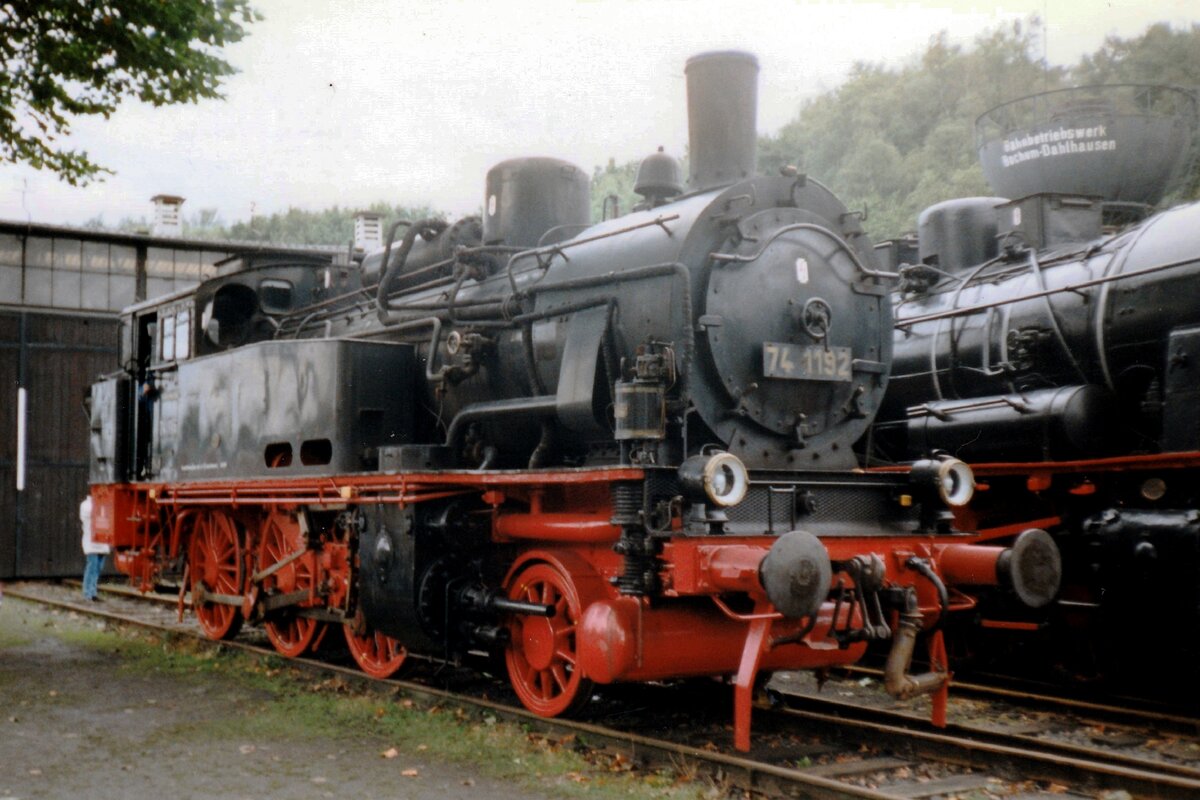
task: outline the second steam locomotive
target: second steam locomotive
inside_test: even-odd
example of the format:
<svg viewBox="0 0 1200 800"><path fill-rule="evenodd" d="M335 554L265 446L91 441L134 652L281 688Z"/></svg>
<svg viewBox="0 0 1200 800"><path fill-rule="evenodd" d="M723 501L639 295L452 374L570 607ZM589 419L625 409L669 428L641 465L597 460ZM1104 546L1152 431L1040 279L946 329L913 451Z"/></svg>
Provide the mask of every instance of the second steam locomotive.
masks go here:
<svg viewBox="0 0 1200 800"><path fill-rule="evenodd" d="M413 221L393 227L382 250L349 267L264 253L231 261L197 289L133 306L123 315L123 369L96 383L91 396L95 530L114 547L117 566L145 587L172 581L190 591L199 621L211 638L231 636L244 621L261 622L279 652L297 656L336 628L364 670L386 676L417 656L453 660L481 651L502 655L513 690L527 708L547 716L570 712L590 699L595 684L709 675L733 678L736 746L748 748L752 692L760 670L827 667L856 661L870 642L890 642L886 687L898 697L929 693L942 714L949 675L940 629L948 614L974 605L969 587L1000 585L1031 606L1047 604L1059 586L1058 552L1045 532L1030 529L1004 548L954 530L950 514L972 497L972 472L956 458L925 459L896 474L863 471L853 448L880 408L892 362L892 273L879 270L859 221L822 184L800 175L754 177L757 59L743 52L698 55L687 62L691 176L683 188L674 161L659 153L646 160L637 180L643 204L623 218L591 223L586 175L563 161L535 158L505 162L488 173L483 219ZM909 672L918 636L928 643L930 671Z"/></svg>
<svg viewBox="0 0 1200 800"><path fill-rule="evenodd" d="M904 461L938 449L970 462L983 488L958 516L959 525L998 541L1031 524L1051 530L1063 551L1065 575L1062 597L1048 612L1030 616L994 608L981 622L1033 632L1047 625L1119 682L1151 669L1161 685L1168 674L1189 682L1200 631L1200 496L1196 489L1200 471L1200 204L1183 205L1150 215L1172 181L1188 165L1198 121L1195 95L1172 87L1119 85L1055 91L1008 103L981 115L977 123L981 160L994 189L1017 198L983 197L946 201L922 212L916 240L886 246L905 277L897 292L894 369L871 444L874 456ZM1133 629L1172 657L1155 659L1113 632Z"/></svg>

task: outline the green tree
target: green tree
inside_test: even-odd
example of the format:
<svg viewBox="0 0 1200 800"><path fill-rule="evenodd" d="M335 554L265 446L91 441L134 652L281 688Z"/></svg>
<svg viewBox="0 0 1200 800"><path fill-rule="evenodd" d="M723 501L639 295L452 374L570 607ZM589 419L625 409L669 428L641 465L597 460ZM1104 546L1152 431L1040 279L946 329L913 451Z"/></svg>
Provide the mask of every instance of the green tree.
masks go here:
<svg viewBox="0 0 1200 800"><path fill-rule="evenodd" d="M1045 66L1034 54L1040 23L1036 20L1004 26L979 37L969 49L951 45L945 32L933 37L921 55L897 71L864 62L855 64L848 79L838 88L804 104L796 119L775 135L761 138L758 168L769 175L789 163L826 184L852 208L868 210L867 227L875 238L891 238L914 228L917 214L927 205L951 197L989 193L978 166L973 143L973 121L979 113L999 103L1040 89L1060 86L1065 71Z"/></svg>
<svg viewBox="0 0 1200 800"><path fill-rule="evenodd" d="M355 215L361 210L377 213L383 217L385 229L398 219L415 220L445 215L427 206L406 206L378 201L363 209L335 206L317 211L290 208L286 211L225 224L216 208L202 208L182 219L182 235L187 238L223 241L252 241L281 245L345 245L353 238ZM146 217L124 217L114 224L108 224L102 215L96 215L85 222L83 228L115 231L125 233L148 233L152 226Z"/></svg>
<svg viewBox="0 0 1200 800"><path fill-rule="evenodd" d="M1191 89L1200 88L1200 24L1194 24L1188 30L1175 30L1165 23L1152 25L1142 36L1127 40L1109 36L1097 52L1083 57L1071 72L1072 80L1079 84L1133 83L1169 84Z"/></svg>
<svg viewBox="0 0 1200 800"><path fill-rule="evenodd" d="M593 221L601 221L605 215L605 203L608 203L608 216L612 217L616 212L613 206L614 201L609 198L614 198L620 214L628 213L641 198L633 190L640 161L631 161L617 166L615 159L610 158L606 167L595 166L591 183L591 208Z"/></svg>
<svg viewBox="0 0 1200 800"><path fill-rule="evenodd" d="M1072 82L1080 85L1122 83L1172 85L1191 91L1194 96L1200 96L1200 24L1194 24L1187 30L1175 30L1163 22L1152 26L1141 36L1127 40L1109 36L1098 51L1083 58L1071 71ZM1164 203L1200 200L1200 135L1193 142L1189 172L1182 176L1172 194L1165 198Z"/></svg>
<svg viewBox="0 0 1200 800"><path fill-rule="evenodd" d="M246 25L261 18L245 0L11 0L0 6L0 53L5 69L0 75L0 160L51 170L71 185L83 185L109 170L91 160L86 152L62 147L58 141L69 134L73 119L98 114L107 119L124 99L134 98L156 106L219 98L221 80L236 71L218 55L220 48L244 38Z"/></svg>
<svg viewBox="0 0 1200 800"><path fill-rule="evenodd" d="M222 231L222 238L294 245L316 244L337 245L348 243L353 237L355 215L360 209L380 214L383 218L385 231L394 221L402 219L411 221L443 215L427 206L407 206L376 201L365 209L335 206L318 211L311 211L295 208L265 216L258 216L247 222L237 222Z"/></svg>
<svg viewBox="0 0 1200 800"><path fill-rule="evenodd" d="M183 218L182 223L182 235L187 238L202 239L218 239L227 237L228 229L220 217L218 209L212 208L203 208Z"/></svg>
<svg viewBox="0 0 1200 800"><path fill-rule="evenodd" d="M843 85L802 105L797 117L777 134L760 139L759 170L770 175L789 163L828 185L853 209L869 209L868 230L877 238L891 238L913 229L920 210L943 199L991 193L982 176L974 146L974 121L979 114L1002 103L1042 91L1079 85L1114 83L1175 84L1194 91L1200 88L1200 24L1181 31L1161 23L1130 39L1110 37L1099 50L1069 67L1048 65L1038 57L1041 22L1036 19L1006 25L979 36L969 48L952 46L944 32L932 38L922 54L897 70L858 62ZM1200 137L1196 139L1191 171L1166 202L1200 199Z"/></svg>

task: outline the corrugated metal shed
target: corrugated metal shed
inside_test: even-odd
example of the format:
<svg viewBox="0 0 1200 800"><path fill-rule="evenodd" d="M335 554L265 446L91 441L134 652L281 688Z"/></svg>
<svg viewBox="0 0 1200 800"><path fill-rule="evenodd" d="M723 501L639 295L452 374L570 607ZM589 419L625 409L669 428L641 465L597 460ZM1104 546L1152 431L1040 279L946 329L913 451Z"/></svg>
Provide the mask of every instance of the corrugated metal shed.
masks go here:
<svg viewBox="0 0 1200 800"><path fill-rule="evenodd" d="M166 238L0 220L0 579L81 575L83 566L77 508L87 486L88 428L82 405L85 390L100 374L118 369L119 310L140 300L192 287L216 271L216 263L234 255L262 250L328 254L333 259L347 251L339 247L282 247L254 242L227 242ZM24 491L17 491L18 392L22 388L26 395Z"/></svg>

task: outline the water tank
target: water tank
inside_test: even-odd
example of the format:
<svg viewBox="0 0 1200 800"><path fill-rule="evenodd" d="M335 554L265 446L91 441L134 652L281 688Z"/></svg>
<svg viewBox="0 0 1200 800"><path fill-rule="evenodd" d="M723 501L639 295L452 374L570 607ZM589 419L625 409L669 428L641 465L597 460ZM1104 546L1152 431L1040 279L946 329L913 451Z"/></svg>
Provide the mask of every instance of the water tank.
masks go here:
<svg viewBox="0 0 1200 800"><path fill-rule="evenodd" d="M1154 205L1164 196L1188 159L1197 124L1197 100L1192 93L1176 87L1122 84L1082 87L1041 93L1006 103L987 111L976 120L976 144L985 178L996 193L1013 199L1046 192L1099 197L1108 202Z"/></svg>

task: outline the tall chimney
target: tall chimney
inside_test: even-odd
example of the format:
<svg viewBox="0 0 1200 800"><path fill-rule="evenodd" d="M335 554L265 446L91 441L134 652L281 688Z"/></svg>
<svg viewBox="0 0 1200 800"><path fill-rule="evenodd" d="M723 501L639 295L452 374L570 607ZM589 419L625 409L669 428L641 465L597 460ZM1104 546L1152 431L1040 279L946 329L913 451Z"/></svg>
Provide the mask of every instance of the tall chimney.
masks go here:
<svg viewBox="0 0 1200 800"><path fill-rule="evenodd" d="M358 252L369 252L383 246L382 221L382 215L374 212L363 211L357 213L354 218L354 249Z"/></svg>
<svg viewBox="0 0 1200 800"><path fill-rule="evenodd" d="M181 235L182 231L181 207L184 202L184 197L162 194L150 198L155 207L151 232L154 236L175 237Z"/></svg>
<svg viewBox="0 0 1200 800"><path fill-rule="evenodd" d="M715 51L695 55L687 61L685 71L687 82L690 174L689 190L696 191L730 184L755 174L756 152L756 125L758 60L753 54L740 51Z"/></svg>

